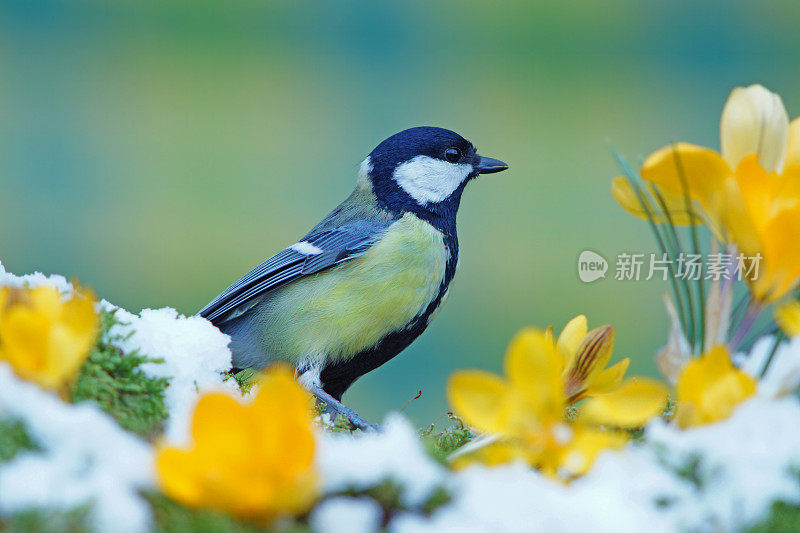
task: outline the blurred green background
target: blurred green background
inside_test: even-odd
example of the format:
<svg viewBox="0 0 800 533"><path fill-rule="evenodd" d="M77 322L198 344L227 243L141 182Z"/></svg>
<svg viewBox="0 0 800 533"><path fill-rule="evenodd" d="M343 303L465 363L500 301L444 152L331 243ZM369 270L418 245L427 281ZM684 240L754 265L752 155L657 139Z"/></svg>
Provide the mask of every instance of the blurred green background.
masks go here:
<svg viewBox="0 0 800 533"><path fill-rule="evenodd" d="M467 189L459 217L462 262L449 302L430 329L402 355L356 383L344 399L368 418L379 420L388 409L400 409L421 389L424 394L405 409L419 425L444 413L446 378L454 369L476 367L499 371L505 346L515 331L526 325L561 327L573 315L586 312L592 325L611 323L618 329L615 357L630 356L632 373L655 373L652 356L665 339L667 325L660 299L666 283L618 282L610 278L586 285L577 278L576 261L581 250L593 249L612 261L620 251L654 251L647 225L624 214L609 194L610 179L617 173L608 142L635 161L670 141L685 140L718 147L718 114L731 87L760 81L783 96L791 115L800 114L800 10L795 2L557 1L532 2L396 1L310 2L117 0L113 2L6 0L0 9L0 259L8 270L20 274L36 270L78 277L105 298L130 310L170 305L190 315L264 258L294 242L351 191L359 162L382 138L413 125L440 125L463 133L485 154L510 162L511 171L479 179Z"/></svg>

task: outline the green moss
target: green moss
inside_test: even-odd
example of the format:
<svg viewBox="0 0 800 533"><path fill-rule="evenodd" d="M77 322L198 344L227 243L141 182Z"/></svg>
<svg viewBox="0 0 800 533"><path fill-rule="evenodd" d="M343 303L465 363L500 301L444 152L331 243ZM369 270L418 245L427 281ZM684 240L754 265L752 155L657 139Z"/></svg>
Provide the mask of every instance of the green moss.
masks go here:
<svg viewBox="0 0 800 533"><path fill-rule="evenodd" d="M354 496L366 496L376 501L383 508L385 515L390 516L396 512L406 509L401 502L402 489L398 484L391 480L387 480L364 491L354 491L349 495Z"/></svg>
<svg viewBox="0 0 800 533"><path fill-rule="evenodd" d="M160 432L168 415L164 400L164 395L169 379L150 377L139 368L144 363L157 363L162 361L136 352L126 353L112 344L116 341L123 340L121 336L109 333L112 327L119 323L114 312L109 313L104 311L101 316L101 330L98 342L86 361L71 388L71 398L73 402L93 401L114 418L124 428L146 438L152 437Z"/></svg>
<svg viewBox="0 0 800 533"><path fill-rule="evenodd" d="M422 511L427 515L429 515L438 508L448 503L452 500L452 496L446 488L440 486L436 488L427 501L423 504Z"/></svg>
<svg viewBox="0 0 800 533"><path fill-rule="evenodd" d="M299 522L289 520L279 521L270 527L262 527L238 520L229 515L211 510L187 508L159 494L150 493L146 496L153 510L155 526L154 531L161 533L258 533L276 531L284 533L300 533L308 531L308 527Z"/></svg>
<svg viewBox="0 0 800 533"><path fill-rule="evenodd" d="M795 533L800 531L800 506L795 505L784 502L777 502L772 505L768 518L763 522L753 527L748 531L751 533Z"/></svg>
<svg viewBox="0 0 800 533"><path fill-rule="evenodd" d="M0 464L10 460L19 452L25 450L34 450L38 448L26 432L23 423L20 421L7 418L0 418Z"/></svg>
<svg viewBox="0 0 800 533"><path fill-rule="evenodd" d="M88 524L89 507L81 507L68 511L29 510L15 514L8 518L0 521L0 530L4 533L89 533L91 529Z"/></svg>
<svg viewBox="0 0 800 533"><path fill-rule="evenodd" d="M327 426L326 430L336 433L353 433L360 430L355 429L347 418L343 414L338 414L334 420L331 426ZM323 405L323 412L325 411L325 407Z"/></svg>
<svg viewBox="0 0 800 533"><path fill-rule="evenodd" d="M464 424L463 420L456 416L449 411L446 415L448 418L448 425L441 431L435 431L436 421L420 432L423 443L430 454L439 462L446 464L448 456L474 438L474 436L469 428Z"/></svg>
<svg viewBox="0 0 800 533"><path fill-rule="evenodd" d="M229 379L234 379L242 393L243 394L247 394L256 382L259 372L253 369L244 369L234 373L229 371L224 373L223 381L227 381Z"/></svg>

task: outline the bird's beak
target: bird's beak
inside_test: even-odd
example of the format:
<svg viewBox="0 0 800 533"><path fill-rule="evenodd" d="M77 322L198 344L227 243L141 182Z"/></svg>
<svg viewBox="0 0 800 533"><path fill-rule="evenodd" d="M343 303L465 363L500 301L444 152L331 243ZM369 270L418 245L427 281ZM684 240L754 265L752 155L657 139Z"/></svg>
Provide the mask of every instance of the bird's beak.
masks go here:
<svg viewBox="0 0 800 533"><path fill-rule="evenodd" d="M478 156L478 162L475 167L479 174L489 174L503 171L508 169L508 165L502 161L488 157Z"/></svg>

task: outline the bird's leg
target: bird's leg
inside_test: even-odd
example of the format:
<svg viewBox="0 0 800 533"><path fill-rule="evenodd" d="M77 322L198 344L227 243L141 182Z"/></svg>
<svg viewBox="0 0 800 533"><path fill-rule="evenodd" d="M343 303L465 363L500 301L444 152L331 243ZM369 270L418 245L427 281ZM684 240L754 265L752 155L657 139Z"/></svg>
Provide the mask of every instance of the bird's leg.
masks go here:
<svg viewBox="0 0 800 533"><path fill-rule="evenodd" d="M306 388L323 403L326 404L328 412L330 412L334 418L340 414L344 416L353 427L365 431L376 431L379 427L364 420L355 412L323 390L321 386L311 383L306 383Z"/></svg>

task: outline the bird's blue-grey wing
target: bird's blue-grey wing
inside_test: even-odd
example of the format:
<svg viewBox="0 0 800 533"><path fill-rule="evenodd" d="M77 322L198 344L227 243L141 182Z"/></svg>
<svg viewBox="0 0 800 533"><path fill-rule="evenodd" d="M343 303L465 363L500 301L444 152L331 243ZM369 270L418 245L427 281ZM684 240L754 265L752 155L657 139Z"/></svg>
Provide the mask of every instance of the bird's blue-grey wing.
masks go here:
<svg viewBox="0 0 800 533"><path fill-rule="evenodd" d="M388 225L363 221L357 221L337 228L310 233L301 241L269 258L233 284L198 313L216 324L242 314L242 308L247 308L247 303L275 289L299 278L313 274L361 255L381 237ZM230 313L236 309L240 312Z"/></svg>

